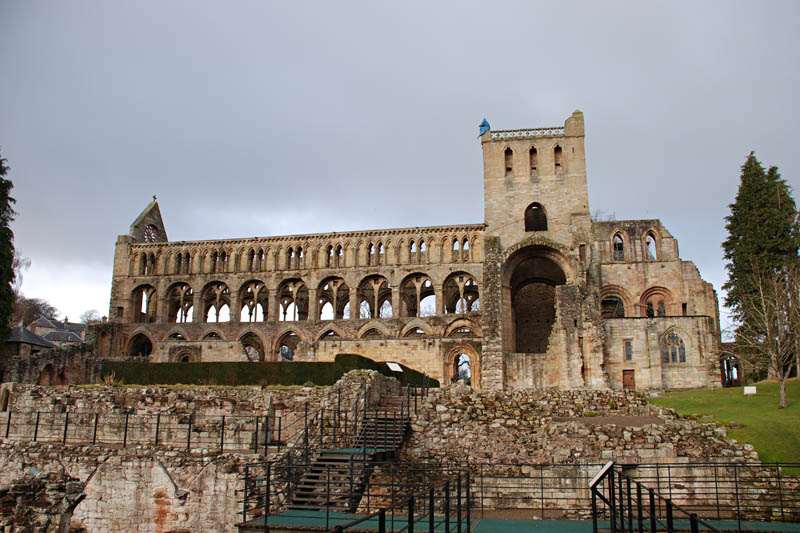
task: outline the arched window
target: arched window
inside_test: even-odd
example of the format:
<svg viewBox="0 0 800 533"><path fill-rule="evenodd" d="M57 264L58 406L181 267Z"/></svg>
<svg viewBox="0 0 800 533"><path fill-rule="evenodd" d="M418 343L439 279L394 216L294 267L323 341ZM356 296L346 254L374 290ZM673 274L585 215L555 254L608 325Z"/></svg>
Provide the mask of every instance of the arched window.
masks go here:
<svg viewBox="0 0 800 533"><path fill-rule="evenodd" d="M647 260L651 260L653 261L657 260L657 253L656 249L657 247L656 240L655 236L653 232L648 232L645 238L645 245Z"/></svg>
<svg viewBox="0 0 800 533"><path fill-rule="evenodd" d="M525 211L525 231L547 231L547 219L545 211L542 205L538 203L533 203L527 207Z"/></svg>
<svg viewBox="0 0 800 533"><path fill-rule="evenodd" d="M537 172L538 162L538 155L537 151L535 147L531 147L529 153L530 168L530 172L531 176L535 176Z"/></svg>
<svg viewBox="0 0 800 533"><path fill-rule="evenodd" d="M682 339L673 331L671 331L663 337L661 343L661 349L662 363L686 363L686 356L685 345Z"/></svg>
<svg viewBox="0 0 800 533"><path fill-rule="evenodd" d="M624 242L622 238L619 234L615 234L613 238L613 261L624 261Z"/></svg>
<svg viewBox="0 0 800 533"><path fill-rule="evenodd" d="M554 149L554 160L556 172L560 171L563 165L563 155L562 148L557 144Z"/></svg>
<svg viewBox="0 0 800 533"><path fill-rule="evenodd" d="M343 248L340 244L336 249L336 262L335 266L338 267L342 267L346 266L344 260Z"/></svg>
<svg viewBox="0 0 800 533"><path fill-rule="evenodd" d="M328 245L326 249L325 256L325 267L331 267L333 263L334 251L334 250L332 245Z"/></svg>
<svg viewBox="0 0 800 533"><path fill-rule="evenodd" d="M378 246L378 263L376 264L385 264L384 258L385 256L385 248L383 244L384 243L379 243Z"/></svg>
<svg viewBox="0 0 800 533"><path fill-rule="evenodd" d="M505 175L508 176L513 173L513 152L510 148L506 148L504 153L505 169Z"/></svg>

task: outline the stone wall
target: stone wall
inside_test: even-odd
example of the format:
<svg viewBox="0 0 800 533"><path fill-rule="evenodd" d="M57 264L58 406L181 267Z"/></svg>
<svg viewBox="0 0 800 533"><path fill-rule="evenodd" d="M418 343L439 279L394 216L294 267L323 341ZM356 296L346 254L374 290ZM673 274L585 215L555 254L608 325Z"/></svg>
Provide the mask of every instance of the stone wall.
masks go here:
<svg viewBox="0 0 800 533"><path fill-rule="evenodd" d="M737 462L757 461L758 457L751 445L740 445L726 439L726 429L711 423L701 423L678 415L671 410L649 405L641 394L628 391L558 391L554 390L501 392L478 391L458 385L433 390L413 420L411 437L403 450L403 457L412 463L453 464L501 463L505 464L605 462L611 458L619 462L642 463L715 459Z"/></svg>
<svg viewBox="0 0 800 533"><path fill-rule="evenodd" d="M241 516L241 496L244 465L263 460L263 456L242 448L233 453L221 453L198 442L187 450L186 441L179 437L172 442L166 433L159 446L137 444L126 447L61 443L61 427L54 427L49 435L44 425L38 438L55 442L19 442L14 439L0 439L0 497L4 488L27 483L26 477L31 471L70 477L79 483L87 497L77 507L72 517L73 526L92 532L119 531L159 532L233 531ZM291 425L299 433L306 406L312 411L320 407L333 410L340 401L343 409L349 408L361 393L363 383L369 389L368 406L377 406L383 396L400 394L399 382L373 371L358 370L349 372L333 387L278 390L253 388L229 389L200 387L188 389L183 388L45 387L4 383L3 390L8 390L12 419L15 411L37 411L45 415L62 415L66 412L130 413L134 416L179 416L191 413L198 418L250 416L272 412L296 421ZM233 428L227 435L230 439L248 441L240 435L248 428ZM4 427L9 411L0 414L0 426ZM154 429L150 425L142 430L149 435Z"/></svg>

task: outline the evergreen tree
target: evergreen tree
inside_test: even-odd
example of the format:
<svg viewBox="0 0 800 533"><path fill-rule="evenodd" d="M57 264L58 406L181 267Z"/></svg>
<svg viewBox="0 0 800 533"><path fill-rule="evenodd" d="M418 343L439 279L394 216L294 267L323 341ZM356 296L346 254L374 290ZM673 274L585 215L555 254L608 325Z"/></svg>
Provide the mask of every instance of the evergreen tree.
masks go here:
<svg viewBox="0 0 800 533"><path fill-rule="evenodd" d="M755 264L768 271L778 272L797 262L799 238L796 206L787 184L781 177L776 167L771 167L766 173L752 151L742 167L741 180L735 201L730 205L731 213L727 218L728 239L722 244L730 278L722 287L727 291L726 304L732 311L735 319L740 322L748 319L741 303L756 291L751 274Z"/></svg>
<svg viewBox="0 0 800 533"><path fill-rule="evenodd" d="M8 169L5 158L0 157L0 342L4 342L10 333L9 322L13 310L15 295L12 285L15 278L13 267L14 255L13 233L10 227L16 213L12 207L16 200L9 195L14 185L10 180L5 179Z"/></svg>

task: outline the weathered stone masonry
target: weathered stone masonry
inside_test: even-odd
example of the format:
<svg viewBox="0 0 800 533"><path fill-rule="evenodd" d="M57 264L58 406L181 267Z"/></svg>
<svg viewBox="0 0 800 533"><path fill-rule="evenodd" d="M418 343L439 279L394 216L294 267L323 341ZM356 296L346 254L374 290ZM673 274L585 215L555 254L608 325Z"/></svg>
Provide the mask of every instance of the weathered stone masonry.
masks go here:
<svg viewBox="0 0 800 533"><path fill-rule="evenodd" d="M585 159L583 114L577 111L560 127L485 132L481 137L484 166L484 224L208 241L168 242L158 203L152 202L116 244L109 317L115 328L99 336L103 356L147 356L151 361L294 360L332 360L337 353L349 352L384 361L398 361L447 382L456 374L459 363L469 359L472 386L490 389L553 388L629 389L704 387L719 384L719 323L716 294L691 262L680 259L676 240L658 220L593 221L590 216Z"/></svg>

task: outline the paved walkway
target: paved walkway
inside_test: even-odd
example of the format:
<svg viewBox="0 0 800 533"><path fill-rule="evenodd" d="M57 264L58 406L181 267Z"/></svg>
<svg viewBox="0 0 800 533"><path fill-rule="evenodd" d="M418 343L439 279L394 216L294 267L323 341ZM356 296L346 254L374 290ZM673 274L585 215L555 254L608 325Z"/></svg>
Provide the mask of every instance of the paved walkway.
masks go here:
<svg viewBox="0 0 800 533"><path fill-rule="evenodd" d="M477 519L472 521L472 532L480 533L592 533L592 521L523 520ZM326 511L293 510L269 517L269 525L278 530L311 531L323 531L334 526L347 524L364 516L356 514L337 512L331 512L326 515ZM741 522L741 531L752 532L800 532L800 523L764 522ZM359 524L349 531L378 531L378 517L375 516ZM708 522L717 528L728 531L738 531L739 523L735 521L714 521ZM424 517L415 522L414 530L420 532L428 531L429 521ZM256 520L239 531L256 531L263 530L263 520ZM400 529L407 525L407 517L398 515L395 518L395 529ZM689 522L685 520L675 520L675 529L689 531ZM444 531L444 525L441 517L437 517L435 531ZM609 522L599 522L600 530L608 530ZM387 530L391 532L391 517L387 515ZM455 519L450 522L450 530L455 532ZM462 522L462 531L466 533L466 522Z"/></svg>

